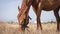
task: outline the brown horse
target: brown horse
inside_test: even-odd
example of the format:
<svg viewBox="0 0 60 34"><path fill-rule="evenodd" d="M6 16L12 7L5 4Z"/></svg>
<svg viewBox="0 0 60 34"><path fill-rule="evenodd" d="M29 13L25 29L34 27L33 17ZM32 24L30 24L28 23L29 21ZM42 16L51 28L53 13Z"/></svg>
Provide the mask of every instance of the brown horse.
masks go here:
<svg viewBox="0 0 60 34"><path fill-rule="evenodd" d="M50 10L54 10L54 14L56 18L57 22L57 30L59 30L60 18L58 14L59 11L58 11L60 7L60 1L59 3L60 0L32 0L34 1L30 0L23 0L21 8L21 10L23 10L22 14L23 14L29 11L31 4L32 6L34 11L37 17L36 20L37 18L37 29L41 27L42 30L42 28L40 19L41 11L41 10L45 10L49 11Z"/></svg>

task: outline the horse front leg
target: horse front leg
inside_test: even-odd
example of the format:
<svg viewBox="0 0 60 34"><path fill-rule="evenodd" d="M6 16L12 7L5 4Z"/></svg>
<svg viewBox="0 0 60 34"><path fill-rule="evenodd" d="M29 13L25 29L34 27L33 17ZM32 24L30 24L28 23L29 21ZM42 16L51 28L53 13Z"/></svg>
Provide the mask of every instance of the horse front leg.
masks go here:
<svg viewBox="0 0 60 34"><path fill-rule="evenodd" d="M59 9L55 9L54 12L55 18L56 16L57 25L57 29L59 32L60 29L59 27L60 23L60 19L58 11L59 13Z"/></svg>
<svg viewBox="0 0 60 34"><path fill-rule="evenodd" d="M40 2L38 5L37 12L37 29L41 29L42 31L41 19L40 20L41 14L42 7Z"/></svg>
<svg viewBox="0 0 60 34"><path fill-rule="evenodd" d="M37 14L37 29L41 29L42 31L41 19L40 20L41 14L40 10Z"/></svg>

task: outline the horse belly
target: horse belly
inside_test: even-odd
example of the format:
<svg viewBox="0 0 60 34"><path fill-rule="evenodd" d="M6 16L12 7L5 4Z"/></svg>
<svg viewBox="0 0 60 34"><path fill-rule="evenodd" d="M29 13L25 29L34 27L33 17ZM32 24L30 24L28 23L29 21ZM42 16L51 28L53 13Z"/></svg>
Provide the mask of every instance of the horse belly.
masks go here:
<svg viewBox="0 0 60 34"><path fill-rule="evenodd" d="M51 5L43 5L45 6L41 8L46 11L54 10L60 6L57 4L52 4L54 5L49 6Z"/></svg>
<svg viewBox="0 0 60 34"><path fill-rule="evenodd" d="M58 1L54 2L56 1L49 1L45 0L47 1L43 0L42 2L42 6L43 10L49 11L52 10L56 9L59 5L58 3L57 5ZM51 2L51 3L50 4L50 2Z"/></svg>
<svg viewBox="0 0 60 34"><path fill-rule="evenodd" d="M43 10L48 11L52 10L52 8L51 7L45 6L43 9Z"/></svg>

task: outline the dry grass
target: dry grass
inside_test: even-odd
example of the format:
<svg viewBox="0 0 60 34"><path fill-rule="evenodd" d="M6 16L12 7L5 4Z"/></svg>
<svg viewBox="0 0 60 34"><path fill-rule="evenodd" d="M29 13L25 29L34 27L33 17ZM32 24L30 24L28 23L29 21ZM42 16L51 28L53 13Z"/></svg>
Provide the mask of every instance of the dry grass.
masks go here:
<svg viewBox="0 0 60 34"><path fill-rule="evenodd" d="M36 27L37 29L36 24L31 23L27 26L29 26L29 28L27 28L26 27L25 32L21 31L18 30L18 26L19 28L18 24L7 24L1 23L0 26L0 34L60 34L60 31L59 33L56 29L56 23L51 23L53 24L50 23L46 24L42 24L43 30L41 31L42 30L37 30Z"/></svg>

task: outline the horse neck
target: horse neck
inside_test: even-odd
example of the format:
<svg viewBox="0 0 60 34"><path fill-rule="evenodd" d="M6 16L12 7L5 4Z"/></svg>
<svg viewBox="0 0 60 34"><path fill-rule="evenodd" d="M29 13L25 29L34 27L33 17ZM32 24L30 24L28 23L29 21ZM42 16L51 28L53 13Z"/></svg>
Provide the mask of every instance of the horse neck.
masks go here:
<svg viewBox="0 0 60 34"><path fill-rule="evenodd" d="M22 0L22 4L20 8L21 14L23 12L26 6L25 2L26 4L26 0Z"/></svg>

